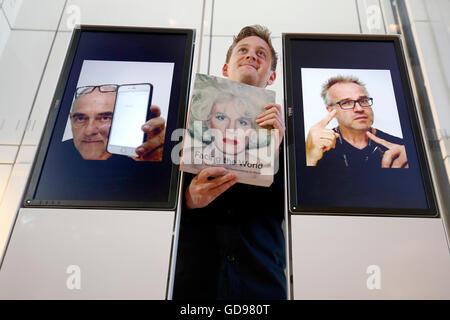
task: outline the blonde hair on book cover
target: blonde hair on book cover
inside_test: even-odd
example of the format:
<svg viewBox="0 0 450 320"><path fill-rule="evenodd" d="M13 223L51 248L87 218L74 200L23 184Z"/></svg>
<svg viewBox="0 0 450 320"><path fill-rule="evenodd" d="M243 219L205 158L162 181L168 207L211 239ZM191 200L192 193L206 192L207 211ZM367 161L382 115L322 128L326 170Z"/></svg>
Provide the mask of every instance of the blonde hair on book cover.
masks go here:
<svg viewBox="0 0 450 320"><path fill-rule="evenodd" d="M255 119L257 116L265 111L264 107L267 103L267 97L251 93L247 86L236 82L231 85L230 80L218 78L212 78L204 75L198 74L191 102L191 108L189 117L188 130L189 134L194 138L208 144L212 142L211 132L208 123L212 115L211 112L215 104L225 102L232 102L236 112L244 117L252 119L252 128L256 130L250 137L248 148L250 149L267 146L270 142L270 133L264 134L258 134L257 129L262 129L257 126ZM201 121L201 126L194 125L197 121Z"/></svg>

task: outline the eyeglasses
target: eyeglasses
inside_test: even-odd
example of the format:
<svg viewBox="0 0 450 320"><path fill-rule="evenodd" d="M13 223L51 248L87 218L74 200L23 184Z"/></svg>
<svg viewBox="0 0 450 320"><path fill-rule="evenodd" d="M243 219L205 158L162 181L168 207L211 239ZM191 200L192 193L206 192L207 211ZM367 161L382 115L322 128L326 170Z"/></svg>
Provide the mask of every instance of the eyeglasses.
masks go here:
<svg viewBox="0 0 450 320"><path fill-rule="evenodd" d="M370 107L373 105L373 98L366 97L368 98L363 98L356 100L350 100L346 99L335 103L330 105L335 105L335 104L339 105L343 110L355 109L354 108L356 105L357 102L360 106L365 108Z"/></svg>
<svg viewBox="0 0 450 320"><path fill-rule="evenodd" d="M100 92L106 93L111 92L116 92L118 89L119 85L115 84L103 84L105 85L90 86L86 86L80 87L76 89L75 99L82 95L91 93L92 92L97 88L98 88Z"/></svg>

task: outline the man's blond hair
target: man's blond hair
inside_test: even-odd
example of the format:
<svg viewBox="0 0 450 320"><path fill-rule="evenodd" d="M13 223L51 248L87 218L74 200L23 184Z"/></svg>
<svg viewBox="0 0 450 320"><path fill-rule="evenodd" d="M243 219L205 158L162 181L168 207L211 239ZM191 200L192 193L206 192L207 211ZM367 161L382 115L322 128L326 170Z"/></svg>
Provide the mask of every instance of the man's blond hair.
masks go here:
<svg viewBox="0 0 450 320"><path fill-rule="evenodd" d="M232 51L235 47L239 41L248 37L252 36L256 36L260 38L265 41L268 45L270 49L271 53L271 70L274 71L276 70L278 56L272 44L271 39L271 34L269 30L265 27L260 25L253 25L242 28L238 35L233 37L233 43L229 48L227 52L226 59L226 63L228 63L231 57Z"/></svg>

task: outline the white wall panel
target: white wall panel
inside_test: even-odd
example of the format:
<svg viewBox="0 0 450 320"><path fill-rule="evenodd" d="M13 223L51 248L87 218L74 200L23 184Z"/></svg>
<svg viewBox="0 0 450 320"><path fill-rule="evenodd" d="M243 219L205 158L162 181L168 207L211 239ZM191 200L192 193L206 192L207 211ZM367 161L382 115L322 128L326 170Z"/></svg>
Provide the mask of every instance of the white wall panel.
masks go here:
<svg viewBox="0 0 450 320"><path fill-rule="evenodd" d="M214 5L213 28L213 35L236 35L243 26L255 24L261 24L267 26L272 32L272 36L280 36L284 32L311 33L360 33L356 4L354 0L342 0L338 1L332 0L300 1L284 0L270 1L216 0Z"/></svg>
<svg viewBox="0 0 450 320"><path fill-rule="evenodd" d="M200 73L208 74L208 70L210 47L211 40L210 37L210 32L212 24L213 6L213 0L204 0L203 3L203 16L202 31L201 46L199 49L199 56L198 54L199 63L196 70L193 71ZM198 30L197 39L196 44L197 42L197 48L200 44L200 30Z"/></svg>
<svg viewBox="0 0 450 320"><path fill-rule="evenodd" d="M11 239L0 274L0 299L165 299L174 219L174 212L162 212L110 210L50 209L21 209ZM73 272L67 272L69 266L78 266L80 285L79 289L66 285Z"/></svg>
<svg viewBox="0 0 450 320"><path fill-rule="evenodd" d="M117 25L130 26L153 27L194 28L199 31L202 23L201 18L203 4L203 0L194 0L190 1L178 0L152 1L142 0L68 0L61 24L60 30L71 30L76 22L83 24Z"/></svg>
<svg viewBox="0 0 450 320"><path fill-rule="evenodd" d="M386 32L384 22L382 9L379 0L357 0L360 23L362 33L369 34L385 34Z"/></svg>
<svg viewBox="0 0 450 320"><path fill-rule="evenodd" d="M210 55L210 50L211 40L210 36L203 36L202 41L202 45L200 55L200 62L198 72L204 74L208 74L209 59Z"/></svg>
<svg viewBox="0 0 450 320"><path fill-rule="evenodd" d="M445 166L446 170L447 170L449 183L450 183L450 156L448 156L444 161Z"/></svg>
<svg viewBox="0 0 450 320"><path fill-rule="evenodd" d="M20 203L31 166L31 164L14 164L7 187L3 195L3 199L0 205L0 258L3 254L5 248L9 233L13 225Z"/></svg>
<svg viewBox="0 0 450 320"><path fill-rule="evenodd" d="M16 31L12 30L10 35L4 52L0 59L0 144L20 144L25 129L27 125L27 121L39 83L49 51L53 35L53 32L21 31Z"/></svg>
<svg viewBox="0 0 450 320"><path fill-rule="evenodd" d="M12 146L0 145L0 163L5 164L12 164L16 161L15 160L19 147L17 146Z"/></svg>
<svg viewBox="0 0 450 320"><path fill-rule="evenodd" d="M0 164L0 205L1 203L3 198L4 192L6 188L9 178L12 169L12 165L10 165Z"/></svg>
<svg viewBox="0 0 450 320"><path fill-rule="evenodd" d="M26 146L22 145L19 151L17 156L16 163L21 164L29 164L33 163L34 158L37 150L37 146Z"/></svg>
<svg viewBox="0 0 450 320"><path fill-rule="evenodd" d="M64 6L65 0L46 0L42 1L30 0L4 0L3 8L13 29L47 30L56 30Z"/></svg>
<svg viewBox="0 0 450 320"><path fill-rule="evenodd" d="M223 37L213 36L211 40L210 71L211 75L223 77L222 72L222 68L225 62L226 58L226 53L228 49L232 42L232 36Z"/></svg>
<svg viewBox="0 0 450 320"><path fill-rule="evenodd" d="M8 21L11 28L12 28L18 16L24 0L4 0L4 2L2 5L2 9Z"/></svg>
<svg viewBox="0 0 450 320"><path fill-rule="evenodd" d="M64 61L71 37L72 32L58 32L55 39L44 75L31 113L28 126L23 139L23 144L30 145L37 145L42 134L50 107Z"/></svg>
<svg viewBox="0 0 450 320"><path fill-rule="evenodd" d="M203 1L204 5L204 14L203 23L204 35L211 35L210 31L212 26L213 20L213 11L214 9L213 4L213 0L205 0Z"/></svg>
<svg viewBox="0 0 450 320"><path fill-rule="evenodd" d="M428 20L428 15L425 4L426 0L406 0L406 2L409 8L409 12L410 14L411 20L418 21Z"/></svg>
<svg viewBox="0 0 450 320"><path fill-rule="evenodd" d="M1 57L5 47L10 33L10 29L8 23L4 14L2 10L0 10L0 57Z"/></svg>
<svg viewBox="0 0 450 320"><path fill-rule="evenodd" d="M438 132L439 138L441 139L444 132L450 132L450 94L446 79L442 72L443 66L441 62L434 36L430 23L426 21L424 22L414 22L413 27L416 44L419 55L420 62L424 72L425 84L429 96L435 122Z"/></svg>
<svg viewBox="0 0 450 320"><path fill-rule="evenodd" d="M450 256L441 219L391 218L363 217L291 216L294 289L294 299L450 299ZM380 289L368 289L367 282L371 275L367 273L368 266L379 266Z"/></svg>
<svg viewBox="0 0 450 320"><path fill-rule="evenodd" d="M441 150L443 154L443 158L450 157L450 136L444 136L440 142ZM447 134L449 133L448 131ZM450 171L449 172L450 174Z"/></svg>

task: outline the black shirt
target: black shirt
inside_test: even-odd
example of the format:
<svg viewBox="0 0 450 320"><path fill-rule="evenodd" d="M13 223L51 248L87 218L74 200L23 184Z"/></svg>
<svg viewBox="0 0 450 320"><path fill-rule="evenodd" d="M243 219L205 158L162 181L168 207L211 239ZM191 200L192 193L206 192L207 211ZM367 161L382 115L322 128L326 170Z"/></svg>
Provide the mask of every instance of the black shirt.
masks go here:
<svg viewBox="0 0 450 320"><path fill-rule="evenodd" d="M356 148L349 143L342 137L336 140L335 148L325 152L321 160L318 161L317 166L319 167L340 168L344 167L359 168L381 168L381 161L386 148L383 146L370 139L368 144L365 148L361 149ZM388 134L378 129L376 131L376 136L389 142L397 144L404 145L403 140L397 137Z"/></svg>
<svg viewBox="0 0 450 320"><path fill-rule="evenodd" d="M284 217L284 173L283 158L281 155L279 169L270 187L260 187L237 183L204 208L191 210L182 209L173 299L286 299L285 256L285 240L281 225ZM195 175L186 174L184 192Z"/></svg>

